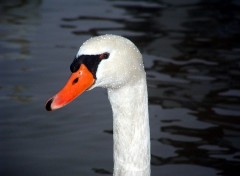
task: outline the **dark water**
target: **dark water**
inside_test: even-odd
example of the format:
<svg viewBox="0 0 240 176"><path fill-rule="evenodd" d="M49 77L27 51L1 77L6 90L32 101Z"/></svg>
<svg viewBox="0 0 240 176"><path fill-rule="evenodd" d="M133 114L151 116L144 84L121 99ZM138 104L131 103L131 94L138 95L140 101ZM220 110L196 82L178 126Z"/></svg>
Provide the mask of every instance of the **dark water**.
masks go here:
<svg viewBox="0 0 240 176"><path fill-rule="evenodd" d="M111 175L113 166L112 155L112 114L105 89L96 89L84 94L68 106L55 112L45 112L44 105L46 100L54 94L64 84L70 73L69 66L81 43L91 36L109 33L122 35L131 39L140 49L143 54L148 78L150 113L152 157L152 176L213 176L217 175L231 176L240 174L240 32L240 0L192 0L180 1L176 0L142 1L114 1L87 0L83 1L73 0L46 0L16 1L0 0L0 11L0 111L0 176L40 176Z"/></svg>

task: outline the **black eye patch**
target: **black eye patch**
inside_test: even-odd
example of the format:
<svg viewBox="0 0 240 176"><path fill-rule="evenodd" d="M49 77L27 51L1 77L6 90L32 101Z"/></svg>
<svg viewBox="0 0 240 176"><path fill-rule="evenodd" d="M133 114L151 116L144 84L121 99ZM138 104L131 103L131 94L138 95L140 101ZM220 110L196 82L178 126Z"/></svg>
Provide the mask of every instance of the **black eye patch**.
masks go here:
<svg viewBox="0 0 240 176"><path fill-rule="evenodd" d="M81 64L84 64L93 75L96 80L96 73L98 66L101 61L101 60L106 59L108 58L110 54L106 52L107 53L103 53L98 55L81 55L75 58L70 66L70 69L73 74L75 72L80 68Z"/></svg>
<svg viewBox="0 0 240 176"><path fill-rule="evenodd" d="M109 57L109 53L105 52L105 53L99 55L99 59L107 59Z"/></svg>

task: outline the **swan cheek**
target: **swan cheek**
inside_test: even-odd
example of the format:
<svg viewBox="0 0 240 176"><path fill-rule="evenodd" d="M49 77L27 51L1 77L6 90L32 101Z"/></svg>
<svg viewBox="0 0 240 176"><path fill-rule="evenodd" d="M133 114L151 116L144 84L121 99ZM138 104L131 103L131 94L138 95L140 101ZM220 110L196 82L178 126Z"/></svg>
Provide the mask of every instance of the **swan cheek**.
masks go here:
<svg viewBox="0 0 240 176"><path fill-rule="evenodd" d="M51 111L62 107L66 105L72 101L78 96L84 92L85 90L89 88L94 84L95 80L92 73L90 72L84 64L81 64L79 70L71 74L71 75L65 86L53 97L51 99L50 98L46 104L46 109L49 111Z"/></svg>

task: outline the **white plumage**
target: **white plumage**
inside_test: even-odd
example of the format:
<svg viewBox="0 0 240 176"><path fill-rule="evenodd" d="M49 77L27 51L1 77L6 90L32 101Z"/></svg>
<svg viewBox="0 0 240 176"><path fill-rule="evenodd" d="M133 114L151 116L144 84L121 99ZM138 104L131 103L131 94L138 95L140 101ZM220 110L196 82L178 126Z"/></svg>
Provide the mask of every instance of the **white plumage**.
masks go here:
<svg viewBox="0 0 240 176"><path fill-rule="evenodd" d="M102 36L94 37L86 41L80 48L77 54L77 57L83 55L97 55L108 52L110 57L101 61L98 66L97 69L95 82L88 88L91 89L98 87L103 87L108 89L108 97L110 101L113 113L113 129L114 151L114 176L150 176L150 132L149 127L148 104L146 76L143 65L142 56L136 46L129 40L123 37L114 35L104 35ZM55 95L47 104L47 109L50 110L59 108L57 101L60 102L61 96Z"/></svg>
<svg viewBox="0 0 240 176"><path fill-rule="evenodd" d="M148 105L147 89L146 80L146 75L143 66L142 57L139 51L133 43L127 39L119 36L111 35L105 35L103 36L95 37L84 43L79 50L78 55L85 54L97 54L109 51L110 55L109 59L102 61L98 67L97 74L96 73L97 79L95 83L91 88L98 87L104 87L108 89L108 95L112 108L113 113L114 155L114 176L146 176L150 175L150 139L149 128Z"/></svg>

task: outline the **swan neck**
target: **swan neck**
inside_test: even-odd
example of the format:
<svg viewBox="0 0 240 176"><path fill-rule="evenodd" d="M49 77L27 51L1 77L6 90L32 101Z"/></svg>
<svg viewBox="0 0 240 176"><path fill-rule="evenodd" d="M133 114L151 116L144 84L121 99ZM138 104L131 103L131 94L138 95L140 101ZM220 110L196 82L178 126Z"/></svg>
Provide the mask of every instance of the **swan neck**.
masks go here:
<svg viewBox="0 0 240 176"><path fill-rule="evenodd" d="M144 78L140 79L137 81L117 89L108 89L108 94L110 102L112 107L113 115L113 127L114 149L114 175L117 176L122 176L120 175L129 176L137 175L140 176L150 176L150 138L148 108L148 103L147 90L146 79L144 75Z"/></svg>

